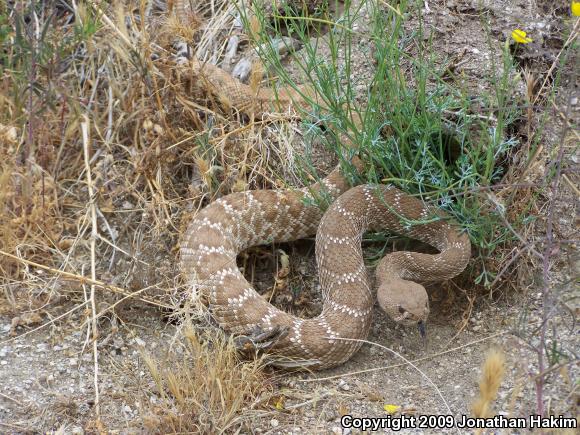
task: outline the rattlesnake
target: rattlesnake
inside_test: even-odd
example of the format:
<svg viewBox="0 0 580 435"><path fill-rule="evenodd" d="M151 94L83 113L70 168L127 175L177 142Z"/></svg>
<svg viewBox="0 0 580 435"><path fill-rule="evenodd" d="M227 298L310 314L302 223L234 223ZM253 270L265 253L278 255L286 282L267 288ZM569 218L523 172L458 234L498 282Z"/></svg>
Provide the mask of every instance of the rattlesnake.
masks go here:
<svg viewBox="0 0 580 435"><path fill-rule="evenodd" d="M377 268L378 303L394 321L406 324L423 324L429 312L428 299L424 287L410 280L423 282L448 279L460 273L466 266L470 257L470 239L442 211L424 206L421 201L391 186L379 185L364 185L351 188L338 167L322 181L302 189L262 190L234 193L219 199L200 211L189 225L181 245L181 267L192 290L207 296L211 313L223 328L235 335L246 335L265 340L273 362L277 366L321 369L338 365L349 359L359 348L369 331L372 310L376 296L370 285L362 256L361 239L366 230L385 229L423 241L437 248L441 253L435 255L406 252L395 252L384 257ZM303 319L277 309L258 294L236 266L236 254L250 246L295 240L316 234L316 255L323 298L322 314L314 318ZM218 67L193 60L190 64L191 72L205 82L208 89L224 98L236 109L259 119L272 109L296 113L296 107L306 103L294 91L275 95L268 88L255 91L234 79ZM318 195L334 201L324 215L312 199ZM361 171L362 163L356 156L352 162Z"/></svg>

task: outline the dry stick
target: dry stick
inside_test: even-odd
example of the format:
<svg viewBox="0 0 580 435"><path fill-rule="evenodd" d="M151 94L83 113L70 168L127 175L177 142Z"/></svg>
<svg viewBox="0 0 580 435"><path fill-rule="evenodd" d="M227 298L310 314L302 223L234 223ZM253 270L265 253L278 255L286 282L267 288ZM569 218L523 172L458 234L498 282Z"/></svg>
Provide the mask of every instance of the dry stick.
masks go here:
<svg viewBox="0 0 580 435"><path fill-rule="evenodd" d="M562 178L574 192L579 198L580 196L580 189L568 178L566 174L562 174Z"/></svg>
<svg viewBox="0 0 580 435"><path fill-rule="evenodd" d="M530 244L526 245L517 251L515 255L505 264L492 282L489 287L493 288L496 283L502 278L504 274L513 263L522 255L532 248L535 242L530 242Z"/></svg>
<svg viewBox="0 0 580 435"><path fill-rule="evenodd" d="M91 235L90 242L91 264L91 280L96 281L96 242L98 235L97 217L95 200L96 198L92 178L92 174L90 165L89 146L88 117L84 115L84 120L80 124L82 133L83 147L85 168L89 198L88 205L91 218ZM95 288L95 283L90 284L90 302L92 318L92 333L93 349L94 371L95 406L97 422L101 422L98 377L99 370L98 357L98 335L96 315Z"/></svg>
<svg viewBox="0 0 580 435"><path fill-rule="evenodd" d="M16 260L28 265L36 267L64 277L70 278L83 284L91 284L125 296L132 296L154 287L156 286L156 284L148 286L132 293L123 288L112 285L99 280L93 279L80 275L52 268L48 266L21 258L17 256L4 251L0 249L0 255L2 255ZM167 305L145 298L140 298L138 299L148 304L167 309L173 309L173 306Z"/></svg>
<svg viewBox="0 0 580 435"><path fill-rule="evenodd" d="M12 397L0 392L0 396L1 396L8 400L12 401L22 407L26 406L21 402L16 399L15 399Z"/></svg>
<svg viewBox="0 0 580 435"><path fill-rule="evenodd" d="M576 137L577 141L580 141L580 135L572 125L566 114L562 113L557 105L553 101L552 104L559 116L566 125L572 134ZM580 196L580 191L576 185L570 180L566 174L561 174L562 178L574 192L578 196Z"/></svg>
<svg viewBox="0 0 580 435"><path fill-rule="evenodd" d="M541 86L534 99L530 103L528 109L535 106L554 70L559 62L561 56L565 49L577 38L579 29L580 19L577 19L571 32L568 38L560 50L546 74ZM517 179L520 180L525 176L539 154L543 148L541 144L533 153L530 157L524 169ZM512 200L515 192L510 195L509 203ZM532 140L528 133L528 143ZM564 122L568 122L566 118Z"/></svg>
<svg viewBox="0 0 580 435"><path fill-rule="evenodd" d="M538 358L538 372L540 375L535 379L537 412L540 416L544 415L543 395L544 379L544 355L546 339L546 331L549 313L547 306L550 302L550 286L549 282L550 268L550 259L553 253L554 242L553 231L553 225L555 204L559 189L559 183L561 176L562 164L565 148L565 141L567 133L571 125L566 123L562 129L557 157L553 164L555 167L555 173L551 183L551 197L548 206L548 214L546 226L546 242L542 265L542 279L543 283L542 292L542 323L540 331L540 339L537 350ZM571 104L567 104L567 116L570 112ZM555 109L560 112L559 108L552 102ZM580 18L576 23L580 23Z"/></svg>
<svg viewBox="0 0 580 435"><path fill-rule="evenodd" d="M363 370L356 371L335 375L321 378L307 379L298 379L297 382L305 382L303 383L316 382L330 380L344 377L373 372L381 370L386 370L401 367L407 365L406 363L397 364L377 367ZM479 339L461 346L456 347L445 351L430 355L407 362L414 363L420 362L448 354L462 349L497 337L508 333L506 330L498 333ZM367 342L373 344L377 343Z"/></svg>
<svg viewBox="0 0 580 435"><path fill-rule="evenodd" d="M288 410L297 409L305 406L311 403L314 403L332 396L333 394L327 392L308 400L307 401L292 405L286 406L285 405L284 410Z"/></svg>
<svg viewBox="0 0 580 435"><path fill-rule="evenodd" d="M404 361L414 369L422 375L431 385L435 390L439 396L446 408L449 415L453 414L447 402L439 389L435 383L421 370L414 364L403 356L397 352L387 347L371 341L360 339L354 339L338 337L340 338L333 338L344 341L350 341L364 343L376 346L388 351ZM460 433L458 428L457 430L459 434ZM330 339L332 337L326 337Z"/></svg>
<svg viewBox="0 0 580 435"><path fill-rule="evenodd" d="M27 428L23 426L6 423L0 421L0 425L4 426L5 427L11 428L11 429L20 431L25 432Z"/></svg>
<svg viewBox="0 0 580 435"><path fill-rule="evenodd" d="M91 6L100 17L103 22L113 30L117 33L117 34L130 48L134 48L134 46L128 38L111 20L97 4L92 1L88 1Z"/></svg>
<svg viewBox="0 0 580 435"><path fill-rule="evenodd" d="M471 314L473 310L475 296L470 298L466 291L464 290L452 281L450 281L451 284L464 293L469 302L469 306L467 315L465 318L463 323L460 328L456 333L445 345L445 347L449 346L463 331L467 327Z"/></svg>
<svg viewBox="0 0 580 435"><path fill-rule="evenodd" d="M132 298L136 295L156 286L158 284L153 284L153 285L143 288L132 293L126 295L114 303L108 306L101 311L97 314L92 317L96 320L97 320L103 316L108 312L114 310L116 306L122 303L126 300L130 298ZM84 325L84 322L82 323L80 327L81 329Z"/></svg>
<svg viewBox="0 0 580 435"><path fill-rule="evenodd" d="M151 265L142 260L137 258L125 250L118 246L114 244L101 235L99 234L97 235L100 240L104 242L108 245L113 248L114 251L118 250L133 260L137 262L139 262L146 266L150 266ZM103 213L98 213L101 214ZM110 271L110 266L109 269Z"/></svg>
<svg viewBox="0 0 580 435"><path fill-rule="evenodd" d="M501 205L495 200L493 196L488 194L488 199L497 207L498 214L504 224L517 239L528 249L535 255L540 258L543 258L543 255L533 248L533 243L529 241L524 237L516 231L506 218L502 209Z"/></svg>
<svg viewBox="0 0 580 435"><path fill-rule="evenodd" d="M543 372L538 374L534 377L534 381L535 380L541 377L545 377L547 375L568 365L572 365L576 364L580 362L580 358L574 358L576 359L566 361L562 363L553 366L547 369Z"/></svg>
<svg viewBox="0 0 580 435"><path fill-rule="evenodd" d="M24 333L6 340L0 342L0 344L5 344L15 340L20 339L56 322L58 320L87 305L87 302L83 302L82 304L77 305L70 310L60 315L41 325L35 328Z"/></svg>
<svg viewBox="0 0 580 435"><path fill-rule="evenodd" d="M579 33L580 25L580 18L577 18L573 28L568 38L560 50L551 66L546 74L544 81L543 81L540 89L537 93L534 99L533 104L535 105L547 83L553 71L556 67L559 62L561 56L564 51L577 37Z"/></svg>

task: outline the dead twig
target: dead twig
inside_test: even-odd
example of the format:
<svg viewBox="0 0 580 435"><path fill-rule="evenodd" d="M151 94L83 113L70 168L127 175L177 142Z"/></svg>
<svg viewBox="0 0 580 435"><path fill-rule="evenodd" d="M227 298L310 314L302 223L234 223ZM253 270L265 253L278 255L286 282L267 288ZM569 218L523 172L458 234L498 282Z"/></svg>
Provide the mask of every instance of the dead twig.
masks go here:
<svg viewBox="0 0 580 435"><path fill-rule="evenodd" d="M1 250L0 251L0 255L2 255L16 260L24 264L30 265L73 280L83 284L93 284L98 287L109 290L116 293L131 297L141 292L155 287L155 285L148 286L135 292L130 292L125 289L104 282L96 279L92 279L85 276L80 275L52 268L48 266L28 260L19 257ZM148 304L167 309L173 309L173 306L164 304L147 298L141 298L138 299Z"/></svg>
<svg viewBox="0 0 580 435"><path fill-rule="evenodd" d="M409 365L421 375L433 388L437 393L442 402L445 406L446 410L449 415L453 415L452 411L440 390L436 384L432 380L429 376L428 376L411 361L406 358L397 352L387 347L371 341L359 339L353 339L347 338L339 337L334 339L345 341L359 342L372 345L388 351L405 362L403 365ZM459 428L456 432L460 433Z"/></svg>
<svg viewBox="0 0 580 435"><path fill-rule="evenodd" d="M363 370L356 371L335 375L321 378L305 379L298 379L295 381L307 383L323 381L361 374L369 373L377 371L388 370L408 365L405 363L377 367ZM480 343L500 336L508 333L506 330L471 342L448 350L409 361L414 364L451 353Z"/></svg>
<svg viewBox="0 0 580 435"><path fill-rule="evenodd" d="M91 221L90 253L91 263L91 280L94 282L90 284L90 295L88 301L91 308L92 320L91 325L93 348L94 378L95 409L97 422L100 422L101 415L100 412L100 402L98 376L99 372L98 353L98 334L96 314L95 286L94 281L96 281L96 241L98 237L97 214L95 200L96 199L93 184L91 168L89 162L90 158L89 147L89 118L85 115L83 122L80 123L81 128L85 168L89 198L88 205ZM86 291L85 293L85 301L86 299Z"/></svg>
<svg viewBox="0 0 580 435"><path fill-rule="evenodd" d="M546 331L551 309L555 304L551 297L550 280L550 262L551 258L555 253L555 244L553 232L555 204L558 195L565 147L564 145L566 136L571 125L565 123L561 133L557 157L550 166L554 167L555 173L551 181L551 197L549 200L546 227L546 240L542 263L542 322L539 333L539 343L536 350L538 357L538 370L539 376L535 378L537 415L544 416L543 390L545 375L545 362L544 357L546 342ZM548 173L552 168L548 167L546 170L546 179L549 175ZM575 29L580 22L580 20L577 20ZM568 104L568 113L572 105ZM552 103L558 112L558 107Z"/></svg>
<svg viewBox="0 0 580 435"><path fill-rule="evenodd" d="M37 327L22 334L0 342L0 344L4 344L22 338L26 336L34 333L54 323L60 319L65 317L74 312L86 306L88 302L84 302L84 303L76 305L76 306L64 313Z"/></svg>

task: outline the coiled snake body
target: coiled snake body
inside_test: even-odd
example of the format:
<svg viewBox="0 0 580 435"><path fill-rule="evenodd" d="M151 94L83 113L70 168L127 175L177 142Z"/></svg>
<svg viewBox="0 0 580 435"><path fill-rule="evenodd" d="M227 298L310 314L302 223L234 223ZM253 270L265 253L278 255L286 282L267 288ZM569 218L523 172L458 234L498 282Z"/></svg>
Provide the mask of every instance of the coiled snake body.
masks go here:
<svg viewBox="0 0 580 435"><path fill-rule="evenodd" d="M210 311L222 327L235 335L282 330L268 350L276 366L320 369L335 366L347 361L361 346L359 339L366 339L371 322L371 314L377 294L371 287L363 260L360 240L366 230L388 230L426 242L439 250L437 255L397 251L384 257L377 268L378 294L379 305L396 321L407 324L424 322L429 312L427 294L419 282L449 279L462 271L470 258L469 238L439 210L427 207L420 201L391 186L379 185L364 185L351 188L338 168L320 182L303 189L261 190L230 194L212 203L198 213L188 227L181 246L181 267L192 288L208 297ZM295 240L316 234L316 257L323 296L323 307L320 315L310 319L299 318L276 308L258 294L236 266L236 254L250 246ZM192 68L216 93L225 94L232 106L258 117L276 100L279 109L287 109L297 102L295 98L274 97L269 90L257 94L216 67L192 61ZM323 193L333 201L325 214L309 199Z"/></svg>

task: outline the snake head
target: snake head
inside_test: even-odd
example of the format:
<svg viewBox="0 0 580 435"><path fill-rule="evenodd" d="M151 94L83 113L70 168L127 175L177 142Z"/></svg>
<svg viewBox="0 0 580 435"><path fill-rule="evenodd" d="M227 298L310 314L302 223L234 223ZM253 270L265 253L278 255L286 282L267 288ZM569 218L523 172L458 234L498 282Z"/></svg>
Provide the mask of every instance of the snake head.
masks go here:
<svg viewBox="0 0 580 435"><path fill-rule="evenodd" d="M422 329L424 335L425 325L429 312L429 305L427 292L423 286L414 282L396 278L392 278L383 281L380 285L377 292L377 296L379 304L385 313L394 321L405 326L419 326L420 333Z"/></svg>

